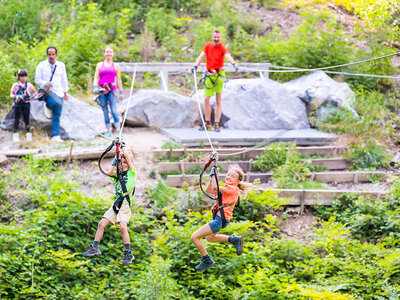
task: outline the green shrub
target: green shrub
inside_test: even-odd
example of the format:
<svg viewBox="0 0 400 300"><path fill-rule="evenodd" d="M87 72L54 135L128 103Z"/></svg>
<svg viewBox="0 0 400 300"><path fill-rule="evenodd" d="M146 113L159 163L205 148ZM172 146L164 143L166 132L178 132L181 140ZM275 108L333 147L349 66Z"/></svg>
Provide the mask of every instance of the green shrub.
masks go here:
<svg viewBox="0 0 400 300"><path fill-rule="evenodd" d="M373 170L381 168L388 168L390 159L388 154L384 147L377 145L374 141L370 141L367 145L355 145L351 146L349 152L345 153L352 163L354 169L369 169Z"/></svg>
<svg viewBox="0 0 400 300"><path fill-rule="evenodd" d="M384 239L388 237L399 237L400 223L396 220L400 213L397 201L390 200L392 198L381 199L367 198L360 196L355 196L348 194L346 194L334 200L331 207L315 207L317 213L325 220L334 217L337 221L347 225L352 234L358 238L365 240L376 241ZM397 189L398 183L396 183L394 189ZM392 192L392 197L397 194Z"/></svg>
<svg viewBox="0 0 400 300"><path fill-rule="evenodd" d="M292 152L296 151L296 145L294 144L280 142L282 143L276 143L266 146L264 152L257 156L253 163L256 168L261 171L269 171L274 169L285 164L288 154L288 152Z"/></svg>

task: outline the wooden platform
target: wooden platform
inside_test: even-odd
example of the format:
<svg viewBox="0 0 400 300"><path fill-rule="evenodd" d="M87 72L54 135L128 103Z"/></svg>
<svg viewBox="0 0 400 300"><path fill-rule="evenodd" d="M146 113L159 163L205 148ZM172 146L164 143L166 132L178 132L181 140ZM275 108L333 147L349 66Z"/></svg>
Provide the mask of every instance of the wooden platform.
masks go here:
<svg viewBox="0 0 400 300"><path fill-rule="evenodd" d="M209 132L210 138L214 146L251 146L262 143L285 142L292 142L298 145L327 145L338 139L335 135L318 131L314 129L292 130L232 130L226 129L219 132ZM190 147L200 146L202 145L209 146L209 144L206 133L203 131L199 131L198 128L163 128L159 129L161 133L169 137L181 145L185 144Z"/></svg>

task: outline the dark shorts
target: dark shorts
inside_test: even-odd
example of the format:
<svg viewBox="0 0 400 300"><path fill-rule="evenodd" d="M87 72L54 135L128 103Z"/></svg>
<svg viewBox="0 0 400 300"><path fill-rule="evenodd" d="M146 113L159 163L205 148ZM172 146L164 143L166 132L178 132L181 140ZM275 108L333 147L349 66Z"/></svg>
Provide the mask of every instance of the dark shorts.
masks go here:
<svg viewBox="0 0 400 300"><path fill-rule="evenodd" d="M218 232L223 228L227 227L229 223L229 220L226 220L226 222L225 226L222 226L222 218L220 216L216 215L217 216L213 217L213 221L208 223L213 233L217 233Z"/></svg>

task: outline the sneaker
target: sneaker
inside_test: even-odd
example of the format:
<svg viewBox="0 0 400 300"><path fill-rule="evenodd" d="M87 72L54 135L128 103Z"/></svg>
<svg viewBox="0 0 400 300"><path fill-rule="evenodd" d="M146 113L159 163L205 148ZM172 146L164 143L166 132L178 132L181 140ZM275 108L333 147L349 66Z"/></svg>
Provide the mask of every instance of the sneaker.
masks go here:
<svg viewBox="0 0 400 300"><path fill-rule="evenodd" d="M214 265L215 265L215 261L212 260L212 258L202 258L202 259L198 261L201 261L201 263L195 267L195 270L200 272L204 271L208 268Z"/></svg>
<svg viewBox="0 0 400 300"><path fill-rule="evenodd" d="M212 131L213 130L213 126L210 124L206 124L207 131ZM201 126L199 129L199 131L204 131L204 129L205 131L204 126Z"/></svg>
<svg viewBox="0 0 400 300"><path fill-rule="evenodd" d="M89 245L89 250L84 253L83 255L86 257L91 257L100 255L103 253L98 249L100 248L96 248L92 245Z"/></svg>
<svg viewBox="0 0 400 300"><path fill-rule="evenodd" d="M235 239L233 243L234 247L236 248L236 252L239 257L243 252L243 248L244 238L241 236L237 236L239 237L235 237Z"/></svg>
<svg viewBox="0 0 400 300"><path fill-rule="evenodd" d="M63 142L63 141L58 134L57 136L53 136L51 139L52 142Z"/></svg>
<svg viewBox="0 0 400 300"><path fill-rule="evenodd" d="M32 134L29 132L27 132L26 135L26 139L28 142L32 141Z"/></svg>
<svg viewBox="0 0 400 300"><path fill-rule="evenodd" d="M107 131L102 134L106 137L112 137L112 133L108 131Z"/></svg>
<svg viewBox="0 0 400 300"><path fill-rule="evenodd" d="M215 123L214 126L214 131L216 132L220 132L220 130L219 123Z"/></svg>
<svg viewBox="0 0 400 300"><path fill-rule="evenodd" d="M128 250L124 250L124 254L122 262L122 264L130 264L134 258L134 254L133 256L132 251Z"/></svg>
<svg viewBox="0 0 400 300"><path fill-rule="evenodd" d="M13 134L12 139L13 137L13 142L17 143L21 142L20 141L18 132L14 133Z"/></svg>

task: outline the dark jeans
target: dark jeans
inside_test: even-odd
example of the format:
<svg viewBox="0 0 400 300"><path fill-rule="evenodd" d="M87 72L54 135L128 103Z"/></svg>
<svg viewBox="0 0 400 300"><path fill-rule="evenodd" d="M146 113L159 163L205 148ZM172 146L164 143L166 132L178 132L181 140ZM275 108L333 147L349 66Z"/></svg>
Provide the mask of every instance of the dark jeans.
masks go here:
<svg viewBox="0 0 400 300"><path fill-rule="evenodd" d="M62 110L63 97L58 97L55 93L51 92L49 92L47 96L46 103L46 107L52 111L52 129L51 136L58 136L60 132L59 128L60 122L60 118Z"/></svg>
<svg viewBox="0 0 400 300"><path fill-rule="evenodd" d="M26 131L29 132L29 128L30 108L30 103L27 103L21 102L17 104L15 104L15 112L14 127L13 129L14 133L18 131L19 127L19 120L22 114L25 125Z"/></svg>

